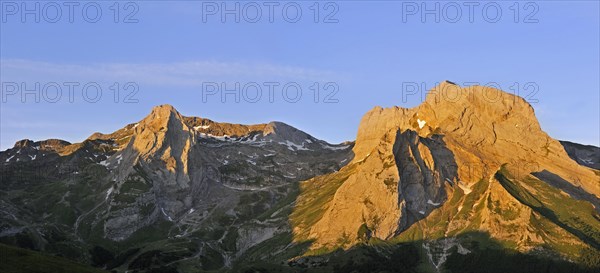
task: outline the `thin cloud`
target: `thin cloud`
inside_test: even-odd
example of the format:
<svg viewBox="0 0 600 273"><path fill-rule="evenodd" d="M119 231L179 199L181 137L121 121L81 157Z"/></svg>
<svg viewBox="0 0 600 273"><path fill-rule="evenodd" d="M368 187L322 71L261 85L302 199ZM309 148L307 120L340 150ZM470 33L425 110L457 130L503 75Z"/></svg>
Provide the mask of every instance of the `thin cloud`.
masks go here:
<svg viewBox="0 0 600 273"><path fill-rule="evenodd" d="M339 79L339 75L329 71L310 69L299 67L262 63L221 62L217 61L198 61L163 63L109 63L79 64L66 64L17 59L1 60L0 66L3 72L3 81L66 81L70 80L101 81L132 81L141 84L187 86L200 86L204 82L227 81L273 81L278 80L301 81L332 81Z"/></svg>

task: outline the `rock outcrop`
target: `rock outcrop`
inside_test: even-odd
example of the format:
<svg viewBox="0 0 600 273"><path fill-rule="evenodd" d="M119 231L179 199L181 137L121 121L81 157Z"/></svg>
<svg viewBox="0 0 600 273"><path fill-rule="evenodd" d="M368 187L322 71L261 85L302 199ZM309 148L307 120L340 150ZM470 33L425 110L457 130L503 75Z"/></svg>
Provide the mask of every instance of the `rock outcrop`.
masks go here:
<svg viewBox="0 0 600 273"><path fill-rule="evenodd" d="M596 197L600 196L600 178L598 174L572 160L561 144L542 131L531 106L521 98L493 88L479 86L461 87L449 82L445 82L431 90L422 105L411 109L397 107L385 108L377 107L366 113L360 124L354 149L355 159L336 174L319 177L302 183L303 191L297 201L298 205L292 215L296 242L312 241L312 249L347 248L374 237L388 240L415 228L421 232L420 238L456 235L469 227L487 232L500 239L512 238L514 242L529 241L525 249L549 243L532 232L535 228L529 220L533 213L529 207L516 200L494 177L501 168L519 180L534 179L533 173L545 171L562 178L572 186ZM511 225L521 226L520 240L510 237L517 235L502 231L503 220L491 220L500 216L491 211L476 211L480 218L468 220L455 218L453 214L462 211L472 211L470 198L476 194L486 204L488 199L501 210L511 211L518 216ZM435 217L439 221L451 223L440 229L421 227ZM322 190L325 184L336 185L329 191ZM439 219L441 211L446 218Z"/></svg>

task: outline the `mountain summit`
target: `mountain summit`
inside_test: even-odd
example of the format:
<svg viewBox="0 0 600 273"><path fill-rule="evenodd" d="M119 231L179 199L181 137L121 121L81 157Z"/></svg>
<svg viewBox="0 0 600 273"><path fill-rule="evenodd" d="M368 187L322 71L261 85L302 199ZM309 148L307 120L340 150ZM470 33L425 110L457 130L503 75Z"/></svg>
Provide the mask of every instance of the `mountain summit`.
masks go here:
<svg viewBox="0 0 600 273"><path fill-rule="evenodd" d="M532 107L524 99L493 88L477 86L462 87L447 81L432 89L422 104L413 108L373 108L361 120L355 143L330 144L282 122L248 125L217 122L206 118L185 116L169 105L155 106L145 118L109 134L95 133L79 144L58 140L22 140L0 155L0 204L0 243L41 251L116 272L482 272L596 272L600 264L600 193L599 148L554 140L541 129ZM21 251L11 257L34 254Z"/></svg>
<svg viewBox="0 0 600 273"><path fill-rule="evenodd" d="M526 252L545 247L567 257L577 256L584 252L597 253L600 245L600 224L598 214L600 207L600 172L583 166L570 158L561 144L542 131L532 108L524 99L493 88L478 86L462 87L445 82L432 90L421 105L411 109L397 107L387 108L376 107L364 115L360 124L354 149L355 159L337 173L316 177L301 184L302 190L291 218L296 242L311 241L311 249L321 251L348 248L372 239L409 241L420 240L436 240L459 237L470 232L484 232L493 238ZM577 248L577 253L563 250L568 246Z"/></svg>

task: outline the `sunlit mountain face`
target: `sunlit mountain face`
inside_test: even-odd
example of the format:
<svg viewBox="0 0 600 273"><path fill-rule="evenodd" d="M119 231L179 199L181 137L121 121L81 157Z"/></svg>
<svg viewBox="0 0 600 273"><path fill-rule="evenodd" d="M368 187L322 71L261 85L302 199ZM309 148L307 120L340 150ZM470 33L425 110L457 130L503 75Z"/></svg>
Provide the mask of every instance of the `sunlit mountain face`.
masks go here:
<svg viewBox="0 0 600 273"><path fill-rule="evenodd" d="M533 109L524 99L497 89L479 86L463 87L445 81L432 90L422 104L413 108L374 108L363 116L355 141L332 145L282 122L251 125L223 123L204 118L184 116L170 105L155 106L149 115L110 134L95 133L79 144L55 139L39 141L23 140L0 154L1 175L0 240L3 254L10 258L0 266L1 271L14 272L28 264L45 269L40 272L432 272L597 272L600 267L600 148L555 140L541 129Z"/></svg>

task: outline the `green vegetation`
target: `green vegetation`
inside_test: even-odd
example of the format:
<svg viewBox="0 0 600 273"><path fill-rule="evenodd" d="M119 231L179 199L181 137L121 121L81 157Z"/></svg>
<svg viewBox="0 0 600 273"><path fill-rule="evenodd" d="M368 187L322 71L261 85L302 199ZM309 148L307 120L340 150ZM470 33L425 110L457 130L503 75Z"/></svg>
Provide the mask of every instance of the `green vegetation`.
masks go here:
<svg viewBox="0 0 600 273"><path fill-rule="evenodd" d="M232 252L235 252L237 248L236 247L236 243L238 238L238 234L237 229L232 227L228 231L222 243L223 247L224 250Z"/></svg>
<svg viewBox="0 0 600 273"><path fill-rule="evenodd" d="M271 199L269 192L263 191L259 191L241 195L236 210L240 220L245 220L254 219L268 210L268 203ZM230 225L230 223L226 225Z"/></svg>
<svg viewBox="0 0 600 273"><path fill-rule="evenodd" d="M239 163L238 162L226 165L225 165L218 167L219 172L224 175L229 175L238 173L242 173L249 168L248 164L244 162Z"/></svg>
<svg viewBox="0 0 600 273"><path fill-rule="evenodd" d="M534 272L557 273L580 272L597 272L596 269L582 267L566 261L530 254L522 253L503 247L503 244L489 237L488 233L469 233L461 236L462 245L471 251L467 255L458 254L455 248L452 254L448 258L444 265L446 272L481 272L484 267L486 272L493 273L518 272Z"/></svg>
<svg viewBox="0 0 600 273"><path fill-rule="evenodd" d="M224 265L224 259L222 255L217 251L209 247L206 247L203 254L200 258L200 261L202 265L202 269L207 270L216 270L223 267Z"/></svg>
<svg viewBox="0 0 600 273"><path fill-rule="evenodd" d="M260 215L255 218L260 221L264 221L268 219L272 216L278 217L279 216L289 216L292 210L292 206L298 196L299 192L299 187L297 183L294 183L289 191L285 193L284 197ZM276 213L277 211L277 215L273 215Z"/></svg>
<svg viewBox="0 0 600 273"><path fill-rule="evenodd" d="M234 268L233 272L253 273L257 272L266 273L330 273L369 272L425 272L418 269L426 260L419 252L419 246L416 244L405 244L389 245L389 244L378 246L364 244L352 248L346 251L339 250L321 255L316 255L309 257L297 259L293 259L284 263L277 263L280 257L272 259L265 259L251 263L246 263Z"/></svg>
<svg viewBox="0 0 600 273"><path fill-rule="evenodd" d="M368 241L370 237L371 233L366 223L363 223L357 232L357 238L358 238L362 241Z"/></svg>
<svg viewBox="0 0 600 273"><path fill-rule="evenodd" d="M58 272L65 273L96 273L107 272L102 270L93 268L85 265L79 264L64 258L52 256L33 251L0 244L0 251L2 258L2 262L0 262L0 272L7 273L54 273Z"/></svg>
<svg viewBox="0 0 600 273"><path fill-rule="evenodd" d="M546 183L532 176L525 177L523 182L514 179L504 167L496 175L496 179L498 179L503 187L522 203L530 207L535 211L554 223L571 233L598 250L600 250L600 223L596 218L597 213L592 205L588 202L565 197L559 189L550 186ZM528 187L536 190L528 191L521 183L524 183Z"/></svg>
<svg viewBox="0 0 600 273"><path fill-rule="evenodd" d="M166 273L177 272L174 266L169 266L168 264L183 258L175 253L166 253L158 250L154 250L143 253L130 263L128 268L132 270L152 270L156 272L164 272Z"/></svg>
<svg viewBox="0 0 600 273"><path fill-rule="evenodd" d="M389 256L383 255L373 247L361 246L356 249L350 250L350 252L358 252L358 257L352 259L348 259L343 263L334 264L332 267L332 273L338 273L355 272L359 273L378 272L418 272L417 267L420 263L421 257L420 257L418 247L413 244L401 244L393 247Z"/></svg>
<svg viewBox="0 0 600 273"><path fill-rule="evenodd" d="M290 216L290 221L293 227L312 226L320 219L326 210L329 204L332 200L336 191L348 178L355 170L355 166L350 165L339 172L322 176L317 178L302 182L300 186L301 193L299 198L296 202L296 206ZM307 234L297 234L299 240L306 240Z"/></svg>
<svg viewBox="0 0 600 273"><path fill-rule="evenodd" d="M395 244L388 242L371 242L358 245L348 250L339 250L318 255L296 259L292 259L285 263L276 263L286 256L278 255L267 258L263 257L271 250L291 239L279 238L274 242L266 242L249 251L257 255L252 259L247 256L243 258L244 262L234 268L231 272L292 273L347 273L417 272L432 273L436 272L430 262L426 252L422 246L424 242L420 240L404 243ZM550 273L557 272L586 273L597 272L598 268L586 268L563 260L506 249L502 243L490 237L489 233L481 232L468 232L457 237L463 247L467 248L470 252L466 254L459 254L456 247L451 249L447 260L438 272L449 273L476 272L523 272L534 273L539 272ZM591 254L587 258L593 258Z"/></svg>

